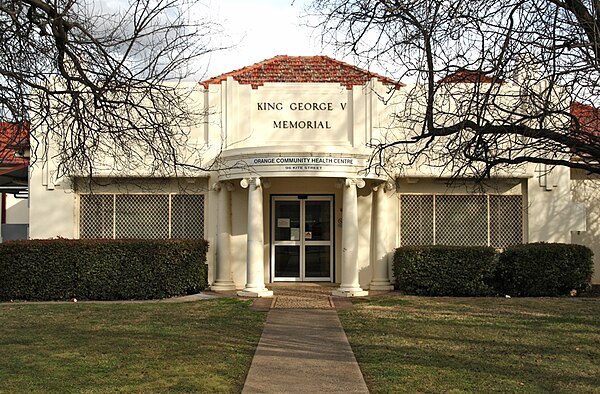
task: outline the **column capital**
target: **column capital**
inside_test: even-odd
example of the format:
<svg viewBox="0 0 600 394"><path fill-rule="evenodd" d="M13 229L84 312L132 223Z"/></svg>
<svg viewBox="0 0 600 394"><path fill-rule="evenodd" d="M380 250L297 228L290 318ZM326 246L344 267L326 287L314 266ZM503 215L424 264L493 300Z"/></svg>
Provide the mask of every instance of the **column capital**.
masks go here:
<svg viewBox="0 0 600 394"><path fill-rule="evenodd" d="M373 191L377 191L381 189L383 189L384 192L387 192L395 189L395 184L391 181L387 180L389 181L384 181L380 183L374 185L372 188Z"/></svg>
<svg viewBox="0 0 600 394"><path fill-rule="evenodd" d="M248 178L243 178L240 182L240 186L243 188L247 188L251 185L253 185L257 188L261 187L261 179L258 177L252 177Z"/></svg>
<svg viewBox="0 0 600 394"><path fill-rule="evenodd" d="M366 184L364 179L360 178L346 178L344 184L344 186L349 187L353 185L354 185L358 188L362 188L365 187Z"/></svg>
<svg viewBox="0 0 600 394"><path fill-rule="evenodd" d="M223 189L230 192L234 190L236 188L235 187L231 182L227 181L218 181L211 186L210 190L213 190L218 192L222 190Z"/></svg>

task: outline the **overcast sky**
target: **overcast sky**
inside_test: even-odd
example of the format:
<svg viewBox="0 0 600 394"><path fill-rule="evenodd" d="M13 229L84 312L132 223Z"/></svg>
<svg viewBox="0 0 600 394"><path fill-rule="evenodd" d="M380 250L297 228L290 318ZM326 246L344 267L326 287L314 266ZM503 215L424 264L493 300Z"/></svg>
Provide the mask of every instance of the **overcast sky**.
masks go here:
<svg viewBox="0 0 600 394"><path fill-rule="evenodd" d="M306 26L308 21L302 18L304 8L311 0L289 0L207 0L208 8L212 14L211 19L221 24L225 33L224 42L236 45L231 50L221 51L210 56L206 78L214 76L250 65L278 55L326 55L343 60L339 54L335 54L331 48L321 48L321 37L318 31Z"/></svg>
<svg viewBox="0 0 600 394"><path fill-rule="evenodd" d="M352 58L344 56L329 46L323 46L320 29L311 27L317 24L317 19L307 19L306 8L313 0L190 0L185 3L191 4L192 20L209 20L221 26L223 34L213 37L213 45L232 48L215 52L202 58L195 68L203 70L195 75L191 79L202 80L231 71L280 55L301 56L326 55L336 59L360 66ZM92 0L92 12L110 13L127 6L129 0ZM376 67L371 70L382 73Z"/></svg>

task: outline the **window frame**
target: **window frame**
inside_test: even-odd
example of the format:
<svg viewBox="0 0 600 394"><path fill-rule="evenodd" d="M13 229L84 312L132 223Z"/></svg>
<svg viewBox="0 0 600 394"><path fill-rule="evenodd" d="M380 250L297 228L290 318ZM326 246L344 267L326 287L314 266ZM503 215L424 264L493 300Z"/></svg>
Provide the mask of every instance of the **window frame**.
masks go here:
<svg viewBox="0 0 600 394"><path fill-rule="evenodd" d="M207 197L206 193L114 193L105 193L78 193L76 206L77 214L75 216L76 239L100 239L96 237L90 237L82 238L81 230L82 224L82 196L108 196L112 197L112 232L111 237L103 238L102 239L120 239L116 237L116 219L117 213L116 202L118 196L166 196L168 199L168 219L167 217L168 234L168 238L138 238L141 239L186 239L184 238L173 238L173 200L175 196L197 196L201 198L201 217L202 221L200 229L200 238L188 238L191 239L205 239L206 235L207 219ZM137 238L128 238L131 239L139 239Z"/></svg>
<svg viewBox="0 0 600 394"><path fill-rule="evenodd" d="M494 198L508 197L519 198L520 202L520 208L519 223L515 223L520 228L520 243L524 243L526 234L525 224L526 222L526 213L524 196L520 194L470 193L472 194L462 193L399 193L398 204L398 245L403 246L418 245L414 243L403 244L403 215L402 208L404 196L414 196L431 198L431 204L430 208L432 221L426 225L432 225L429 233L420 234L420 239L432 239L432 242L424 245L449 245L440 243L437 236L439 216L437 200L440 197L469 197L476 196L485 197L485 208L486 234L486 240L485 245L474 245L469 238L459 245L480 246L485 246L497 248L504 248L513 243L507 243L504 245L491 245L494 240L506 238L503 234L497 233L492 234L493 231L502 228L499 226L493 226L492 222L495 218L491 210L492 205L491 200ZM424 203L420 200L419 204ZM424 217L429 215L420 215Z"/></svg>

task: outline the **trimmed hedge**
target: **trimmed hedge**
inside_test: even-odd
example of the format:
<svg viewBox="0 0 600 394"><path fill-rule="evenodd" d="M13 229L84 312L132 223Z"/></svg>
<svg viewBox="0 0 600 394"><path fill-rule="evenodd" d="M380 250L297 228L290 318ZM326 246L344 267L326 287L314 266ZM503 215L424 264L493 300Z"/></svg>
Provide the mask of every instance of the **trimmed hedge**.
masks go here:
<svg viewBox="0 0 600 394"><path fill-rule="evenodd" d="M64 300L72 297L94 300L155 299L195 293L207 288L207 265L205 264L208 245L207 241L171 240L78 240L57 239L47 240L14 241L0 244L0 300Z"/></svg>
<svg viewBox="0 0 600 394"><path fill-rule="evenodd" d="M569 294L571 290L575 290L579 293L589 288L593 269L593 253L588 247L574 244L546 243L531 243L508 248L500 255L495 276L495 285L500 293L517 296L556 296Z"/></svg>
<svg viewBox="0 0 600 394"><path fill-rule="evenodd" d="M494 293L490 283L493 276L496 259L495 249L488 247L429 246L428 246L407 246L396 249L394 256L394 275L396 279L396 288L408 294L435 296L481 296L490 295Z"/></svg>

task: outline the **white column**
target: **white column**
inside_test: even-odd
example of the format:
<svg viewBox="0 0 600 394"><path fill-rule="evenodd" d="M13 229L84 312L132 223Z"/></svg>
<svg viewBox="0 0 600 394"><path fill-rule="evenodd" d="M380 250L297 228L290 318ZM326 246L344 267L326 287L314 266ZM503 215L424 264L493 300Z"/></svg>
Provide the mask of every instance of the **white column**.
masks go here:
<svg viewBox="0 0 600 394"><path fill-rule="evenodd" d="M382 183L373 189L372 219L371 236L371 256L372 278L368 290L387 291L393 290L393 286L389 280L388 259L388 252L387 248L388 242L388 224L390 220L388 216L388 199L385 193L386 190L391 190L388 183Z"/></svg>
<svg viewBox="0 0 600 394"><path fill-rule="evenodd" d="M216 252L216 278L214 282L211 286L211 290L216 291L230 291L235 290L235 285L232 279L231 266L230 240L231 234L231 192L234 188L232 184L228 182L219 182L212 187L218 192L217 225Z"/></svg>
<svg viewBox="0 0 600 394"><path fill-rule="evenodd" d="M346 179L343 192L342 223L342 250L341 273L341 282L340 286L337 290L333 291L333 295L347 297L364 296L369 294L360 287L359 282L358 255L358 215L357 192L357 187L364 188L365 182L361 179Z"/></svg>
<svg viewBox="0 0 600 394"><path fill-rule="evenodd" d="M238 296L251 297L261 297L272 296L273 292L268 290L265 286L264 279L264 250L263 207L263 198L261 182L259 178L252 178L244 179L240 182L241 186L248 189L248 210L247 241L247 282L245 287L242 291L238 292Z"/></svg>

